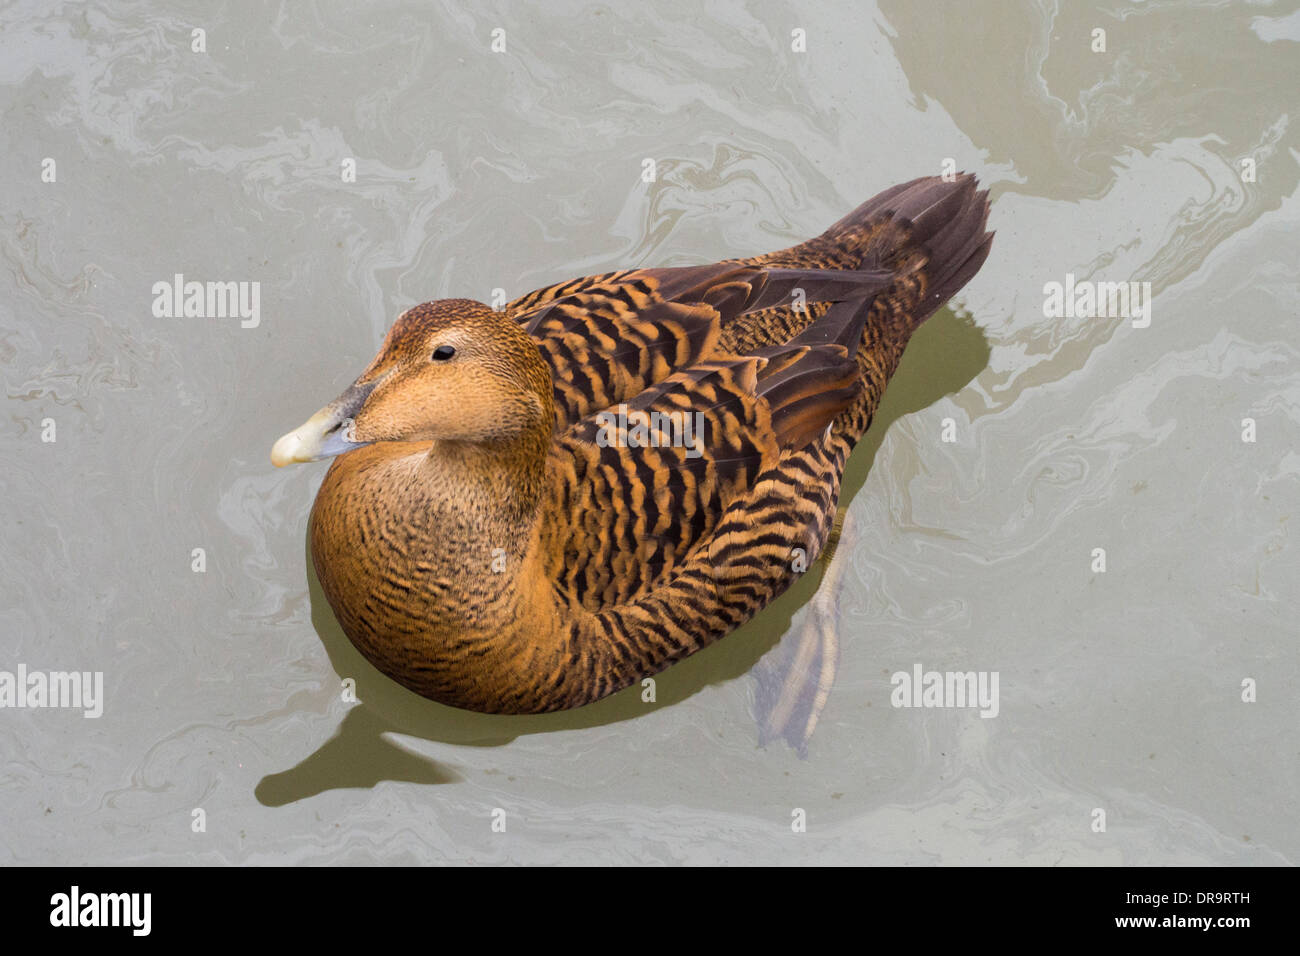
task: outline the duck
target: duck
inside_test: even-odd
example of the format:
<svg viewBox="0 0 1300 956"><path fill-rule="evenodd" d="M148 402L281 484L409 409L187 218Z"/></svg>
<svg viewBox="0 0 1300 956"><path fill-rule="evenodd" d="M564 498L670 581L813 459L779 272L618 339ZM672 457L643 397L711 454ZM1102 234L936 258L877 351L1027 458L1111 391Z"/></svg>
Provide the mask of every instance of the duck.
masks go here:
<svg viewBox="0 0 1300 956"><path fill-rule="evenodd" d="M429 301L398 315L372 361L344 392L274 444L270 460L277 467L332 458L307 519L311 559L325 597L349 641L384 675L423 697L454 707L493 714L537 714L582 707L653 676L734 631L790 587L828 549L846 460L870 423L911 334L976 274L992 248L987 193L966 173L904 182L876 195L813 239L781 251L696 266L625 269L549 285L495 308L466 298Z"/></svg>

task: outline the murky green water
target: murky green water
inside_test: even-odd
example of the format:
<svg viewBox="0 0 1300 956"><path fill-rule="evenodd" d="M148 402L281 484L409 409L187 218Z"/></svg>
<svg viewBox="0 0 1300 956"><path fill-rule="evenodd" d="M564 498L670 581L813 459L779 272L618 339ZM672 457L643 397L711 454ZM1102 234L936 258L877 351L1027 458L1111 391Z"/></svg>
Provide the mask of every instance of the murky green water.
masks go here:
<svg viewBox="0 0 1300 956"><path fill-rule="evenodd" d="M702 4L504 4L266 5L18 3L0 11L0 361L5 381L1 669L103 671L103 713L0 708L0 859L7 862L320 863L488 862L1297 863L1297 554L1290 523L1300 500L1300 231L1300 18L1294 3L789 4L719 0ZM632 691L578 712L530 719L456 713L403 692L368 667L340 634L307 568L304 525L324 464L273 471L269 445L352 381L399 310L430 297L517 294L553 280L627 266L688 264L768 251L808 237L889 184L942 170L947 159L992 187L995 245L984 270L914 340L848 478L849 528L820 593L812 575L754 624L663 675L653 706ZM999 713L891 707L892 674L924 669L999 673ZM186 279L261 283L258 320L156 316L153 285ZM1045 316L1045 284L1074 280L1150 282L1150 318ZM345 677L356 680L360 705L342 700Z"/></svg>

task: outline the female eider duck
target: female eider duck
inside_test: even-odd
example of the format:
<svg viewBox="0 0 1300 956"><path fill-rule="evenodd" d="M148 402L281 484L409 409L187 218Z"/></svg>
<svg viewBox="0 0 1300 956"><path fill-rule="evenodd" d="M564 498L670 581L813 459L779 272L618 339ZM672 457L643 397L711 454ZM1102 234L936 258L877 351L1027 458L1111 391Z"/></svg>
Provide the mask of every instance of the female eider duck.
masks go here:
<svg viewBox="0 0 1300 956"><path fill-rule="evenodd" d="M527 294L498 311L466 298L428 302L399 315L372 362L343 394L273 446L275 466L336 456L320 488L308 523L312 556L323 591L350 641L383 673L426 698L485 713L538 713L580 707L653 675L731 632L780 595L822 551L831 532L846 458L866 429L912 332L975 274L990 251L987 195L965 174L950 182L926 177L886 190L810 241L783 251L706 266L622 271L573 280Z"/></svg>

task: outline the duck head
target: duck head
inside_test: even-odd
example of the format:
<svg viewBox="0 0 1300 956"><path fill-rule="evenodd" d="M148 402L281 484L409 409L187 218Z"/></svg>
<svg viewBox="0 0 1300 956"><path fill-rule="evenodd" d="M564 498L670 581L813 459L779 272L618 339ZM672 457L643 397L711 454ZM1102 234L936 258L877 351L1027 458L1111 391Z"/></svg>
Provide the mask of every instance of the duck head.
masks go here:
<svg viewBox="0 0 1300 956"><path fill-rule="evenodd" d="M348 389L300 426L277 440L270 457L275 466L319 460L379 441L439 441L489 445L510 444L524 434L550 433L554 418L550 370L531 338L509 317L473 300L453 299L424 303L403 313L389 331L376 357Z"/></svg>

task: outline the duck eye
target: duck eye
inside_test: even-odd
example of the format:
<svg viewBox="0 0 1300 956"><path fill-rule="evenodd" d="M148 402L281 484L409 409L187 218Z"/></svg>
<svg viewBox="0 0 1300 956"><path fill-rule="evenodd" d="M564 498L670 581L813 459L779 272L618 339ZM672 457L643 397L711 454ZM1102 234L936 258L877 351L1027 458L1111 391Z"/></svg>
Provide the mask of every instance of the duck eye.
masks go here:
<svg viewBox="0 0 1300 956"><path fill-rule="evenodd" d="M436 348L432 354L432 360L437 361L444 361L453 357L456 351L454 347L447 345L443 345Z"/></svg>

